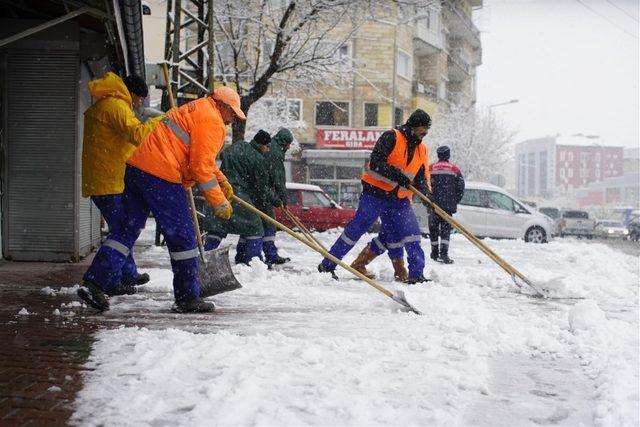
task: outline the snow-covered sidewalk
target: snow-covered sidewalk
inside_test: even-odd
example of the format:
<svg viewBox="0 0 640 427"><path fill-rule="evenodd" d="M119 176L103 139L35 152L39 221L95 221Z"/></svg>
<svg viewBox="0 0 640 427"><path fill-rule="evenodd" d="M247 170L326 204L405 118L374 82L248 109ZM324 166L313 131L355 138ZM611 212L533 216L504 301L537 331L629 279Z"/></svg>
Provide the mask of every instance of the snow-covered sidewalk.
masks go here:
<svg viewBox="0 0 640 427"><path fill-rule="evenodd" d="M404 289L409 300L425 315L419 316L399 310L399 306L366 284L341 271L339 283L314 270L321 258L293 239L278 234L280 250L294 260L290 268L269 272L263 264L233 267L244 288L214 298L218 311L211 315L181 316L168 314L173 296L166 249L153 247L136 257L164 261L167 269L151 269L152 281L139 295L114 298L106 320L142 318L146 328L122 327L99 332L89 361L85 387L77 397L75 421L84 425L506 425L558 424L567 425L638 425L638 259L598 244L579 241L559 241L540 246L517 241L486 241L494 250L535 281L555 290L553 295L585 299L541 300L522 295L504 272L459 235L452 237L453 266L429 263L426 272L435 282L413 287L393 284L389 258L380 256L371 266L383 286ZM319 236L329 246L339 234L336 230ZM346 260L350 261L368 240L366 235ZM144 238L154 231L152 222Z"/></svg>

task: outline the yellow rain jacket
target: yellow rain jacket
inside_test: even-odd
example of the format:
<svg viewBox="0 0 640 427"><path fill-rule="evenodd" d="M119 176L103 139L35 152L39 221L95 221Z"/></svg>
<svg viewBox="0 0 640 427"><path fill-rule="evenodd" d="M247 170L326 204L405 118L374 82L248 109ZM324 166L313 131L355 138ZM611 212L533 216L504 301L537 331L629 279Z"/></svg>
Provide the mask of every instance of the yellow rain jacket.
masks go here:
<svg viewBox="0 0 640 427"><path fill-rule="evenodd" d="M108 72L101 78L91 81L88 85L89 93L97 100L84 114L84 125L82 167L82 193L83 197L102 195L121 194L124 189L124 174L126 161L163 116L152 119L143 124L136 117L132 109L132 98L122 79L114 73Z"/></svg>

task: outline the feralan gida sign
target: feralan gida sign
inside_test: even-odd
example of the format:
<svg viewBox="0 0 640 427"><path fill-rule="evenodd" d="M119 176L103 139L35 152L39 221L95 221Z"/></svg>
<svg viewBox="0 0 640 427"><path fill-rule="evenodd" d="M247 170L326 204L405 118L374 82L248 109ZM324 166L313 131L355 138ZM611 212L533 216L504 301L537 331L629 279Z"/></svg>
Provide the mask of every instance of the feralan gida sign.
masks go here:
<svg viewBox="0 0 640 427"><path fill-rule="evenodd" d="M331 149L372 149L380 136L386 129L340 129L333 128L329 129L316 129L316 148Z"/></svg>

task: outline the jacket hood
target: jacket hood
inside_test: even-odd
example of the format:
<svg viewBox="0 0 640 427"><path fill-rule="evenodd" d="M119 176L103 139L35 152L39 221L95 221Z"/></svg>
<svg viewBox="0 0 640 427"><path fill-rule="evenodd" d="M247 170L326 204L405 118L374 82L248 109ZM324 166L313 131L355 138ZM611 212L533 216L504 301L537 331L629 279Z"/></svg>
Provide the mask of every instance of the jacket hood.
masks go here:
<svg viewBox="0 0 640 427"><path fill-rule="evenodd" d="M99 99L110 97L115 97L123 100L132 105L132 99L130 94L122 79L117 75L111 72L107 72L104 76L89 82L88 87L89 92L94 98Z"/></svg>
<svg viewBox="0 0 640 427"><path fill-rule="evenodd" d="M284 161L285 157L285 147L291 144L293 140L293 136L291 132L287 129L283 128L278 131L271 141L270 148L270 155L276 157L281 161Z"/></svg>

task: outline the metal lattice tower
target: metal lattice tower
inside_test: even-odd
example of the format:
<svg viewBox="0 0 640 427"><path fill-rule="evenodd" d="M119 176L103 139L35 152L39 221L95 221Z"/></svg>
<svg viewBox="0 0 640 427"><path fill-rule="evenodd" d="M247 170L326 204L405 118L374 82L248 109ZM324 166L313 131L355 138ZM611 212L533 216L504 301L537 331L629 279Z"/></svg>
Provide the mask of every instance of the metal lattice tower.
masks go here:
<svg viewBox="0 0 640 427"><path fill-rule="evenodd" d="M208 78L214 75L214 49L215 45L214 32L209 30L213 27L213 0L167 0L167 13L165 39L165 60L168 64L171 76L173 93L178 99L180 105L182 101L202 96L209 93L213 86L213 78Z"/></svg>

